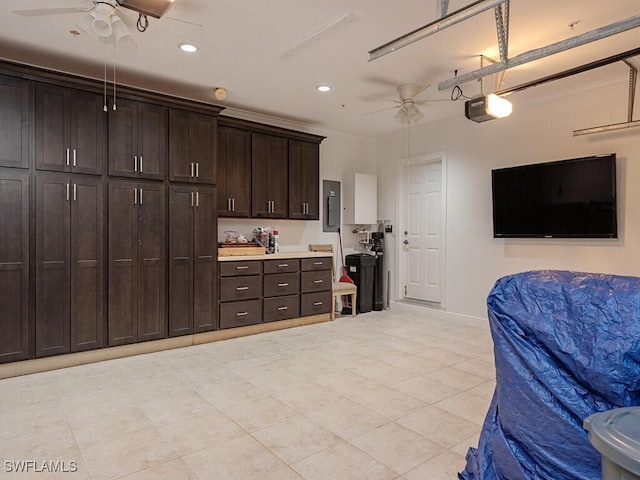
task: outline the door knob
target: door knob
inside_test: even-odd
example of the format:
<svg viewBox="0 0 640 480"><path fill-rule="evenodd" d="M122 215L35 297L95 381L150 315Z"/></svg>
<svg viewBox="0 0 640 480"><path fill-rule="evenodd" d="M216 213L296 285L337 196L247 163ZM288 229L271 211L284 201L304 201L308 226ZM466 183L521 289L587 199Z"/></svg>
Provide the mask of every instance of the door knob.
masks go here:
<svg viewBox="0 0 640 480"><path fill-rule="evenodd" d="M403 242L406 246L407 244L408 246L409 242L408 240L404 240Z"/></svg>

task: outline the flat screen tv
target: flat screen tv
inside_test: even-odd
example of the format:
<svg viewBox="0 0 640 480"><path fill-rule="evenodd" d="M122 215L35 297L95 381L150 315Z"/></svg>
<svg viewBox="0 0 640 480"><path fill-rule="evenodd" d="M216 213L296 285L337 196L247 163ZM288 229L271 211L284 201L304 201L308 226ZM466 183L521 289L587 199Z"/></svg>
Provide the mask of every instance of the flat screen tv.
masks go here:
<svg viewBox="0 0 640 480"><path fill-rule="evenodd" d="M492 170L493 224L495 238L519 237L524 238L617 238L616 203L616 154L602 155Z"/></svg>

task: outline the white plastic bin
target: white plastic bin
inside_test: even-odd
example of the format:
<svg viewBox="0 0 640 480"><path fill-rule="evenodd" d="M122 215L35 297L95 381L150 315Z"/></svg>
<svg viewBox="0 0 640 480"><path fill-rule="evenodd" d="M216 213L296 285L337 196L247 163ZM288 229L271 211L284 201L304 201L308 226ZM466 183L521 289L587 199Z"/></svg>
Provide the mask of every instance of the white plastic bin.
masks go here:
<svg viewBox="0 0 640 480"><path fill-rule="evenodd" d="M586 418L583 423L583 427L589 432L589 438L592 444L602 454L602 480L640 480L640 407L625 407L594 414Z"/></svg>

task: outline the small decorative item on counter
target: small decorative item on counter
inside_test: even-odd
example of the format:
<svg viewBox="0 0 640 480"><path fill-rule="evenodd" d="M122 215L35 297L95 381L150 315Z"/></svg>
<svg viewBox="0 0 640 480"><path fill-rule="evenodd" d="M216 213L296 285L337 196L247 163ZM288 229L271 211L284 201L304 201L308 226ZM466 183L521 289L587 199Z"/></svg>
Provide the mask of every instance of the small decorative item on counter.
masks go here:
<svg viewBox="0 0 640 480"><path fill-rule="evenodd" d="M239 235L237 231L232 230L228 230L224 232L226 238L225 243L238 243L239 241Z"/></svg>
<svg viewBox="0 0 640 480"><path fill-rule="evenodd" d="M279 234L278 230L274 230L273 232L274 244L274 253L279 253L280 249L279 244Z"/></svg>
<svg viewBox="0 0 640 480"><path fill-rule="evenodd" d="M262 246L266 248L266 253L275 253L275 240L272 232L274 228L270 227L259 227L254 230L255 238L255 242Z"/></svg>
<svg viewBox="0 0 640 480"><path fill-rule="evenodd" d="M242 243L240 244L249 243L248 239L243 235L243 234L239 234L237 238L237 243Z"/></svg>

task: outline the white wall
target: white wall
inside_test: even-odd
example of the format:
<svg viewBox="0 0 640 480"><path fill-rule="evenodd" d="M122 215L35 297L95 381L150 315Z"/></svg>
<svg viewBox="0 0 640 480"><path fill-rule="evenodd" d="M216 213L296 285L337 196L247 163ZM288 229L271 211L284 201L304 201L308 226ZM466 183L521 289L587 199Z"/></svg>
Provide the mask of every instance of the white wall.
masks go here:
<svg viewBox="0 0 640 480"><path fill-rule="evenodd" d="M449 312L486 319L486 298L495 281L506 274L535 269L564 269L640 276L640 128L581 137L572 137L572 130L627 121L627 86L626 77L617 77L603 85L589 86L581 91L559 91L557 82L512 95L514 112L510 118L477 124L464 118L464 104L460 101L460 116L435 124L419 124L410 130L410 155L417 155L445 151L447 158L447 224L445 306ZM500 167L557 160L611 152L618 156L618 209L619 236L618 240L570 239L493 239L492 230L491 195L491 169ZM396 188L398 164L406 149L398 132L377 139L378 167L378 209L380 218L392 219L396 226ZM388 253L393 276L395 268L395 238L387 235ZM547 96L543 101L532 101L534 97Z"/></svg>

